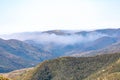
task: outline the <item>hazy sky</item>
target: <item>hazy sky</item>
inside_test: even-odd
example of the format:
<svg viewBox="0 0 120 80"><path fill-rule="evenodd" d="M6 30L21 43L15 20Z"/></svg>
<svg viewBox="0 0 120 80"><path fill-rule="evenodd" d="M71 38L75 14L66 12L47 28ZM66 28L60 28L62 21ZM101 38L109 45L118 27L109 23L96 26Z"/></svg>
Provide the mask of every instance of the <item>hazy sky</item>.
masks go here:
<svg viewBox="0 0 120 80"><path fill-rule="evenodd" d="M97 29L102 28L120 28L120 0L0 0L0 34L9 33L29 31L39 31L55 29L65 29L76 30L74 29L81 30Z"/></svg>

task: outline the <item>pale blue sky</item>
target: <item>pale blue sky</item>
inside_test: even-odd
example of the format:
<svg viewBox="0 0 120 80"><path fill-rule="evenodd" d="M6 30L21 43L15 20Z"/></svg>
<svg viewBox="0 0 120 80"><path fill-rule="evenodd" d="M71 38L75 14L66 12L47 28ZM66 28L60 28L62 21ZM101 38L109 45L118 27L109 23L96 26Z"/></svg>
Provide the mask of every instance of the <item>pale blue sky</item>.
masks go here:
<svg viewBox="0 0 120 80"><path fill-rule="evenodd" d="M81 30L87 30L105 28L120 28L120 0L0 0L0 34L10 33L30 31L40 31L56 29L60 29Z"/></svg>

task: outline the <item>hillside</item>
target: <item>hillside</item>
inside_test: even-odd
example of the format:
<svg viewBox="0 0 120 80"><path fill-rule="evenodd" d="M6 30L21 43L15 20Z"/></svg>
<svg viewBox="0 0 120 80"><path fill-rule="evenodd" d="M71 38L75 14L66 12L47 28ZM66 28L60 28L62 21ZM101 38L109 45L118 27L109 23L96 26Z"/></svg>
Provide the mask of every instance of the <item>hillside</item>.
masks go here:
<svg viewBox="0 0 120 80"><path fill-rule="evenodd" d="M6 39L15 39L20 40L35 47L35 48L39 49L40 53L46 53L45 55L43 54L41 55L47 56L41 60L51 59L52 57L52 59L56 58L60 56L68 56L77 53L82 53L87 51L96 50L102 49L111 45L119 41L120 41L120 36L119 38L120 30L120 29L98 29L100 30L87 31L83 31L61 30L52 30L40 32L31 32L17 33L9 35L1 35L0 37ZM29 55L28 59L30 57ZM34 55L33 57L35 57Z"/></svg>
<svg viewBox="0 0 120 80"><path fill-rule="evenodd" d="M19 80L21 76L22 75L23 75L27 72L33 69L32 66L31 68L27 68L16 70L12 71L8 73L0 73L0 75L4 75L3 76L13 80Z"/></svg>
<svg viewBox="0 0 120 80"><path fill-rule="evenodd" d="M0 76L0 80L12 80L10 79L9 79L1 75Z"/></svg>
<svg viewBox="0 0 120 80"><path fill-rule="evenodd" d="M11 38L8 40L0 39L0 60L3 62L0 62L0 72L7 72L18 69L34 66L40 62L44 61L45 60L54 59L60 57L73 55L78 57L81 56L93 56L95 55L120 52L120 39L119 35L120 33L120 29L101 29L103 30L85 31L76 31L58 30L54 30L39 32L30 32L20 33L4 36L4 38ZM17 39L19 40L16 40ZM20 41L21 40L23 41Z"/></svg>
<svg viewBox="0 0 120 80"><path fill-rule="evenodd" d="M22 76L21 74L21 78L17 80L81 80L85 79L93 74L96 74L94 73L98 72L104 68L106 69L106 68L115 63L120 59L120 53L116 53L114 54L109 54L101 55L93 57L82 57L78 58L74 57L64 57L52 60L48 60L41 63L36 67L34 69L30 70L27 72L25 72ZM114 67L114 71L113 69L114 73L116 69L117 72L119 72L119 67ZM99 77L98 75L97 77ZM93 80L92 78L91 80ZM102 78L101 80L103 80Z"/></svg>
<svg viewBox="0 0 120 80"><path fill-rule="evenodd" d="M120 42L117 42L113 44L106 47L102 49L90 51L85 52L81 53L77 53L70 56L78 56L76 57L85 56L93 56L97 55L106 54L116 53L120 52Z"/></svg>
<svg viewBox="0 0 120 80"><path fill-rule="evenodd" d="M28 67L34 66L39 62L41 62L43 58L44 59L46 56L46 54L42 52L41 54L40 49L37 48L32 46L33 45L28 44L18 40L12 40L14 39L9 40L6 40L0 39L0 73L7 72L14 70L23 68Z"/></svg>
<svg viewBox="0 0 120 80"><path fill-rule="evenodd" d="M106 67L104 67L100 70L89 76L88 78L84 79L85 80L120 80L120 59L110 65Z"/></svg>

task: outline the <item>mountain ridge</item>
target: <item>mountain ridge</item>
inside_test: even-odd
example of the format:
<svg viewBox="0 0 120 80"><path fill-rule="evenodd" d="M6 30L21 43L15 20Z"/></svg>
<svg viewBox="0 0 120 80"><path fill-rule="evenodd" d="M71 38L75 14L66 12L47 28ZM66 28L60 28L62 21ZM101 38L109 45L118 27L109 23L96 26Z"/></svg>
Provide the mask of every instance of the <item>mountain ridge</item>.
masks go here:
<svg viewBox="0 0 120 80"><path fill-rule="evenodd" d="M120 30L120 29L100 29L102 30L86 31L72 31L58 30L54 30L43 32L23 33L9 36L8 39L9 37L13 37L13 38L8 40L0 39L0 50L1 60L5 61L5 58L7 59L6 62L9 62L6 64L10 64L13 63L18 60L18 62L20 58L21 62L21 63L18 65L22 64L22 62L25 62L26 64L31 66L36 64L45 60L52 59L63 56L69 56L73 55L82 56L92 56L101 54L106 53L110 53L119 52L119 47L120 44L118 44L117 43L120 41L120 36L119 38ZM14 39L17 35L17 38L22 38L27 39L22 41ZM8 66L1 62L1 71L5 66L9 67ZM110 47L111 46L115 44L117 45L114 46L118 46L118 48L113 46L114 47ZM3 68L3 64L5 65ZM108 46L109 48L107 49ZM97 52L92 52L95 51ZM14 60L11 59L13 58ZM12 60L13 62L10 61ZM28 63L31 62L30 64ZM113 48L113 52L112 50ZM101 53L100 51L101 49ZM109 51L110 50L112 51ZM107 51L109 52L106 52Z"/></svg>
<svg viewBox="0 0 120 80"><path fill-rule="evenodd" d="M0 39L0 61L1 59L0 64L0 72L8 72L14 70L23 68L28 67L34 66L39 62L41 61L41 57L44 57L44 55L41 56L40 50L38 53L37 49L29 44L25 43L21 41L12 39L10 40L6 40Z"/></svg>

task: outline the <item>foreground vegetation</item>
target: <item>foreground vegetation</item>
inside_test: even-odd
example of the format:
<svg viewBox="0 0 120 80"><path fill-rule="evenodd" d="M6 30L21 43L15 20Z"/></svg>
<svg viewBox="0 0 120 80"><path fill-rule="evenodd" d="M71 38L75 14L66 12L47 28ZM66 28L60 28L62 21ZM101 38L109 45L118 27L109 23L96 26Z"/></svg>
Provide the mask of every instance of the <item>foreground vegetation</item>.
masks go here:
<svg viewBox="0 0 120 80"><path fill-rule="evenodd" d="M12 74L12 75L11 79L16 80L120 80L120 53L116 53L114 54L108 54L100 55L93 57L65 57L59 58L52 60L48 60L41 63L37 66L34 68L21 70L19 71L12 72L8 77Z"/></svg>
<svg viewBox="0 0 120 80"><path fill-rule="evenodd" d="M93 74L84 80L120 80L120 59L110 65L106 67L104 67L100 70L97 72Z"/></svg>
<svg viewBox="0 0 120 80"><path fill-rule="evenodd" d="M0 76L0 80L11 80L7 78L2 76L1 74Z"/></svg>
<svg viewBox="0 0 120 80"><path fill-rule="evenodd" d="M118 66L119 67L115 67L112 69L110 69L112 74L108 75L109 76L104 75L107 73L109 74L108 70L106 70L107 69L111 68L111 64L112 65L114 66L116 62L117 64L120 65L119 63L118 64L120 57L120 53L115 53L117 54L109 54L101 55L93 57L82 57L78 58L74 57L64 57L53 60L46 61L40 64L36 67L34 69L30 70L23 75L21 76L19 80L85 80L83 79L88 80L104 80L103 76L102 75L102 74L107 77L105 79L108 77L108 80L110 80L109 77L110 76L112 76L116 78L118 77L118 80L119 80L119 75L120 67ZM102 73L102 71L105 71L102 69L105 69L106 72L105 74ZM112 73L112 70L115 72L116 73ZM115 71L113 70L116 69ZM113 79L114 80L115 80L117 79ZM116 72L117 70L117 74ZM112 80L112 79L111 77L111 80Z"/></svg>

